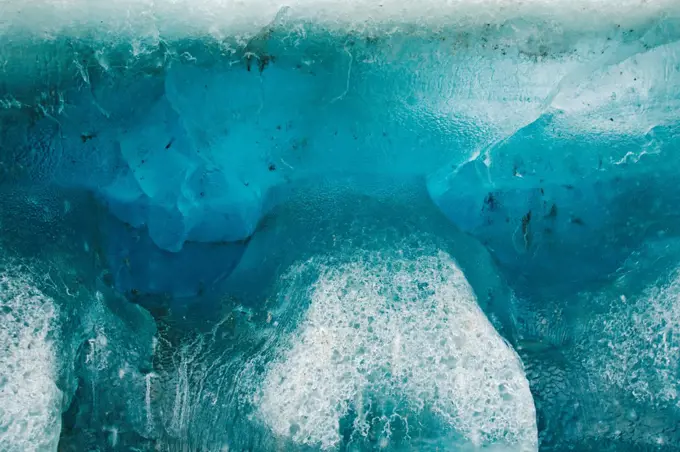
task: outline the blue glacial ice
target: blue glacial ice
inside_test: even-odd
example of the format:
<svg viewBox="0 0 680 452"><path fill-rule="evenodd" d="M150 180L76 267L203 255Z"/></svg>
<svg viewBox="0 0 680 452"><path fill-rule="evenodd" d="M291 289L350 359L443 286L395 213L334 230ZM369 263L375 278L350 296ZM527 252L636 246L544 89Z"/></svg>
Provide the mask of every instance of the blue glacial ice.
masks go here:
<svg viewBox="0 0 680 452"><path fill-rule="evenodd" d="M285 4L269 1L6 1L0 3L0 451L403 451L672 451L680 448L680 189L680 114L680 4L672 0L597 0L365 1L296 0Z"/></svg>

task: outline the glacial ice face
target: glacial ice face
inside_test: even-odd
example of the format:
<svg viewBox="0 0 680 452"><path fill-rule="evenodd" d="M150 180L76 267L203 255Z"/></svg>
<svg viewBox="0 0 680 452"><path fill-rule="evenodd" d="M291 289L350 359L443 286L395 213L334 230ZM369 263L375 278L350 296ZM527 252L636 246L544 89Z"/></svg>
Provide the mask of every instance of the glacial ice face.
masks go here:
<svg viewBox="0 0 680 452"><path fill-rule="evenodd" d="M2 448L21 450L120 450L478 450L671 450L679 444L677 391L677 201L679 5L672 1L594 1L368 2L293 1L285 8L274 2L30 2L0 4L0 255L2 312L0 361L9 369L0 381ZM36 407L29 418L18 415L27 405Z"/></svg>
<svg viewBox="0 0 680 452"><path fill-rule="evenodd" d="M218 42L193 40L162 41L140 47L124 42L108 47L86 40L47 43L25 40L29 49L56 53L55 60L24 68L38 71L44 81L22 84L8 73L5 103L13 113L17 107L27 118L18 121L9 112L3 127L3 141L10 153L7 177L93 191L112 216L135 230L111 229L109 261L119 289L129 293L195 295L220 282L229 271L221 269L171 284L177 266L166 262L154 266L136 258L134 248L117 246L137 239L149 244L148 253L181 262L195 261L191 249L203 243L225 243L217 258L236 264L246 241L286 187L314 178L340 179L349 173L425 177L433 199L457 226L489 244L512 276L535 265L541 270L544 252L564 256L557 278L575 268L579 278L592 279L602 268L584 269L589 241L599 242L603 230L623 232L607 239L610 248L602 255L611 271L652 230L627 226L629 213L615 211L647 171L667 170L650 191L662 194L654 204L640 207L635 216L662 214L673 201L671 165L663 150L673 148L677 76L674 22L641 21L624 29L620 23L604 23L597 32L567 28L561 33L541 23L491 22L477 28L440 28L430 31L339 34L294 21L295 15L285 8L265 27L252 36ZM6 51L6 63L17 71L29 63L10 46ZM605 219L595 217L602 202L610 212ZM61 77L63 71L77 73L76 79ZM665 159L662 166L648 160Z"/></svg>

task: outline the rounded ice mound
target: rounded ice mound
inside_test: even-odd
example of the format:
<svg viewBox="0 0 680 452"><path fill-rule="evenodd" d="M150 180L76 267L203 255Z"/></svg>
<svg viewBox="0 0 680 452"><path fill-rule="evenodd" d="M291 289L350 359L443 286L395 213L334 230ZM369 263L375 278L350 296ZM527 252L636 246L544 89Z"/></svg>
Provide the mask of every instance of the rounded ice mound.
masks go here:
<svg viewBox="0 0 680 452"><path fill-rule="evenodd" d="M341 427L351 417L351 441L372 438L380 448L390 448L395 424L408 434L418 423L435 421L447 436L443 450L463 450L485 448L519 451L537 451L537 426L533 398L519 357L495 330L479 307L471 287L450 255L440 252L407 259L399 250L395 256L381 252L362 253L344 264L316 258L292 268L285 279L287 288L279 295L289 301L296 297L308 297L310 304L306 313L266 370L256 402L260 416L274 433L302 445L333 449L347 436ZM318 271L318 278L309 286L309 270ZM411 446L425 447L431 440L424 439L422 444L411 442Z"/></svg>
<svg viewBox="0 0 680 452"><path fill-rule="evenodd" d="M57 450L61 426L61 415L62 393L55 383L57 370L53 322L57 315L57 308L51 299L40 292L29 279L17 272L0 268L0 450L7 452L42 451Z"/></svg>

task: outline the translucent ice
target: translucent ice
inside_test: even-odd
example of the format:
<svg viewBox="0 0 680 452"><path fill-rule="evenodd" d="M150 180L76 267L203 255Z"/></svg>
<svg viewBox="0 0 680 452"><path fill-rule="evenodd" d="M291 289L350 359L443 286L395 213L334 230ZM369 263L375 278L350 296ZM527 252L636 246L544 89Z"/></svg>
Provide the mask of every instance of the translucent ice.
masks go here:
<svg viewBox="0 0 680 452"><path fill-rule="evenodd" d="M678 339L679 193L680 3L672 0L594 0L366 1L294 0L283 6L275 1L0 1L0 413L0 449L15 450L478 450L673 450L680 444L678 398Z"/></svg>

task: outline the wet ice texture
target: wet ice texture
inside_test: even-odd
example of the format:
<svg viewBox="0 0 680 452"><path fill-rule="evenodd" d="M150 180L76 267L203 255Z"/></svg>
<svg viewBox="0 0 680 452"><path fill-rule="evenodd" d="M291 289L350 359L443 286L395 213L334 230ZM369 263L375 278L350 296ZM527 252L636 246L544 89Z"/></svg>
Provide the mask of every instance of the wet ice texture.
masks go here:
<svg viewBox="0 0 680 452"><path fill-rule="evenodd" d="M536 403L538 437L544 450L607 450L677 444L676 280L678 217L678 14L676 2L628 2L615 6L599 2L492 2L468 4L347 2L341 14L327 4L299 2L286 10L265 2L258 6L133 2L101 8L75 2L7 4L0 25L0 172L2 241L35 256L59 235L51 229L85 192L93 198L65 237L86 256L72 270L95 267L95 276L52 289L68 298L45 295L42 286L17 297L8 281L0 297L24 322L15 331L2 323L7 345L0 358L35 377L22 385L4 375L0 421L17 434L3 439L11 451L29 438L53 449L62 409L64 447L181 447L199 450L328 447L366 437L357 447L374 447L392 431L396 446L406 428L400 409L420 417L438 433L418 431L423 449L454 443L536 448L531 395ZM462 282L450 295L448 285L403 283L420 305L395 302L393 282L407 277L384 262L368 271L360 263L334 262L316 280L294 320L271 307L273 282L298 258L305 260L341 243L372 248L395 237L361 222L342 223L337 215L392 191L406 182L427 191L427 202L400 199L386 224L411 220L420 229L435 216L434 204L449 220L455 243L476 244L453 252L492 328ZM289 235L276 233L293 195L313 206L311 215ZM431 256L392 259L414 264L408 275L431 272L430 264L460 283L462 275ZM376 347L364 363L328 356L304 367L307 349L361 355L365 347ZM164 317L157 342L152 319L135 306L120 304L109 285ZM45 333L51 312L62 312L68 347L54 349L64 335ZM314 371L323 397L277 377L292 375L310 381ZM361 298L381 328L372 330L346 293ZM437 378L435 370L447 365L463 374L484 375L462 381ZM489 275L508 282L514 298L480 283ZM14 413L30 401L45 408L20 422ZM30 194L22 205L6 204L7 188ZM493 327L502 333L523 360L532 394L528 394L520 362ZM479 331L488 351L468 347L472 331ZM68 302L75 287L87 287L77 310ZM348 322L362 326L344 342L338 339ZM481 265L493 270L474 275L473 256L483 256ZM52 206L50 193L62 190L72 193ZM200 322L178 307L202 308ZM297 407L322 410L304 420ZM448 341L435 348L432 330ZM54 376L56 362L70 368ZM24 300L40 306L22 312ZM43 219L51 227L30 229ZM371 205L376 218L385 212ZM410 354L408 365L396 359Z"/></svg>

